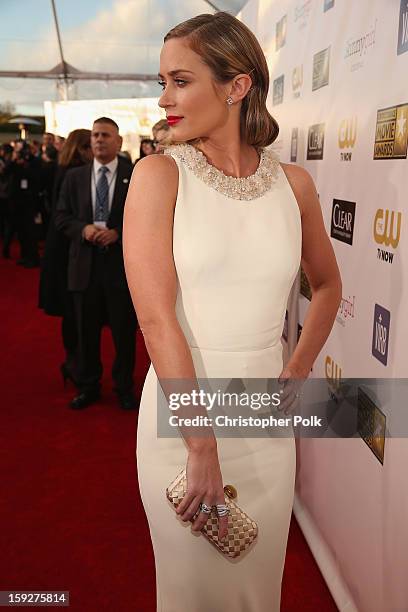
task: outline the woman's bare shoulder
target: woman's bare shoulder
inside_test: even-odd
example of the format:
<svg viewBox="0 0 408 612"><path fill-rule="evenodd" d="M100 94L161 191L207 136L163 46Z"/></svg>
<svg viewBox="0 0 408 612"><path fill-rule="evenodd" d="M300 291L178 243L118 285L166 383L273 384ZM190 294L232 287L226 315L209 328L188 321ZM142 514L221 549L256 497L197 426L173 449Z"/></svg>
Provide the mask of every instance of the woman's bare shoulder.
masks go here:
<svg viewBox="0 0 408 612"><path fill-rule="evenodd" d="M308 202L311 198L315 199L317 195L315 185L313 179L308 171L301 166L294 164L280 163L281 166L291 186L299 206L301 214L305 212Z"/></svg>
<svg viewBox="0 0 408 612"><path fill-rule="evenodd" d="M171 156L162 154L152 154L143 158L135 165L129 190L140 198L141 194L144 200L157 200L163 202L164 198L174 203L177 195L178 187L178 168L176 162Z"/></svg>
<svg viewBox="0 0 408 612"><path fill-rule="evenodd" d="M136 165L134 169L134 174L138 175L142 175L146 177L164 178L177 181L178 174L178 170L176 162L170 155L160 154L152 154L141 159Z"/></svg>

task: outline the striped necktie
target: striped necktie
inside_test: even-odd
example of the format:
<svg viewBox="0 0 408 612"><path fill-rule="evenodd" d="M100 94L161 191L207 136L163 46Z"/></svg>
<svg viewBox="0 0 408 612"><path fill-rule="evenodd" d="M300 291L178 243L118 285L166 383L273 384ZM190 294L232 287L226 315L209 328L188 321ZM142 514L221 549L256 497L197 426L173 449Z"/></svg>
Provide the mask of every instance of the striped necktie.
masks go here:
<svg viewBox="0 0 408 612"><path fill-rule="evenodd" d="M96 186L95 220L96 221L102 221L107 222L109 215L109 186L106 174L110 170L105 166L101 166L98 171L99 177Z"/></svg>

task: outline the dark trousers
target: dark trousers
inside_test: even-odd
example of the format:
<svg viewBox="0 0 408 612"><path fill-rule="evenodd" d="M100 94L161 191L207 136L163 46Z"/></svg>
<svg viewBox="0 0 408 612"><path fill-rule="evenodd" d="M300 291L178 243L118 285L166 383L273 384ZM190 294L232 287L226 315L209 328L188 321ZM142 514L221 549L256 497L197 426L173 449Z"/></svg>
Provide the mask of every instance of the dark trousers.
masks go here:
<svg viewBox="0 0 408 612"><path fill-rule="evenodd" d="M36 209L34 201L29 196L15 201L14 205L15 223L17 229L17 233L21 249L21 258L27 261L34 262L38 262L39 259L38 250L36 226L34 220Z"/></svg>
<svg viewBox="0 0 408 612"><path fill-rule="evenodd" d="M14 237L17 232L18 228L17 215L15 211L15 208L9 199L6 203L4 210L5 214L4 222L3 245L3 253L7 256L9 256L10 248Z"/></svg>
<svg viewBox="0 0 408 612"><path fill-rule="evenodd" d="M78 342L75 372L75 379L80 392L90 392L99 390L102 371L102 364L100 356L100 338L103 325L108 323L111 330L116 352L112 370L112 375L115 385L115 390L119 393L126 393L133 390L133 375L135 360L135 349L137 322L135 313L128 289L113 287L106 277L106 260L110 252L95 247L93 251L91 278L87 289L82 292L73 292L74 304L78 333Z"/></svg>

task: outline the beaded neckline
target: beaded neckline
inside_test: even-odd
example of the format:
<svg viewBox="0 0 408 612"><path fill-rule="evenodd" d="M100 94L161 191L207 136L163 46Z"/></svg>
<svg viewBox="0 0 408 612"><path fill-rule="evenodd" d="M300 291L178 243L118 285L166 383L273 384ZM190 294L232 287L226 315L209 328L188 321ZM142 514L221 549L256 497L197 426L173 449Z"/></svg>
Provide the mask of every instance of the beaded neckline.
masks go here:
<svg viewBox="0 0 408 612"><path fill-rule="evenodd" d="M235 177L229 176L208 162L207 158L202 152L192 145L185 143L166 147L164 154L175 156L183 162L194 174L198 178L202 180L211 187L223 194L231 198L241 200L252 200L260 197L268 191L279 176L279 159L277 155L271 151L261 148L259 165L255 173L247 177Z"/></svg>

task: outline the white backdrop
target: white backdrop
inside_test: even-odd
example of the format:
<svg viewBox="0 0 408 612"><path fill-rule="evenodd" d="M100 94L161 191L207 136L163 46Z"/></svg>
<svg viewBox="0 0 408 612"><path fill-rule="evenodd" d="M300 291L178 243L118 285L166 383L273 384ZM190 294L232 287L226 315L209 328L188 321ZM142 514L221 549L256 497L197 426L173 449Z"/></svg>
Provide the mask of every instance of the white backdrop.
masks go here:
<svg viewBox="0 0 408 612"><path fill-rule="evenodd" d="M408 100L408 0L250 0L239 17L257 34L267 58L271 77L269 108L280 125L280 136L273 146L284 162L295 162L310 171L318 190L326 228L334 248L343 280L343 299L331 334L314 366L311 376L326 378L329 395L345 377L407 378L408 302L407 176ZM408 529L407 525L408 497L405 473L408 456L406 440L375 438L370 447L362 440L299 440L296 515L340 609L367 612L399 612L408 611ZM386 399L379 391L375 397L376 415L390 423L392 416L387 409ZM310 301L302 294L299 301L299 322L302 326ZM305 283L301 292L307 294Z"/></svg>

